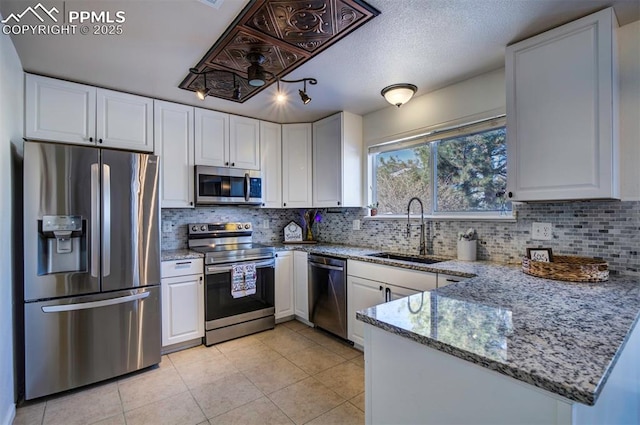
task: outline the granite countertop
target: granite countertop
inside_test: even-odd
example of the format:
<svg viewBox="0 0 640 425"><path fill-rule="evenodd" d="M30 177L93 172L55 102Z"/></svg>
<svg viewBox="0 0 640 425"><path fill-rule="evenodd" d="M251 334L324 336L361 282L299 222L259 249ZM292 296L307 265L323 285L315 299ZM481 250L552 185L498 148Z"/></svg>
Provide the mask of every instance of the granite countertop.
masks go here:
<svg viewBox="0 0 640 425"><path fill-rule="evenodd" d="M178 260L193 259L204 258L204 255L201 253L187 249L177 249L175 250L163 250L161 253L161 261L171 261Z"/></svg>
<svg viewBox="0 0 640 425"><path fill-rule="evenodd" d="M574 283L548 280L525 275L516 267L477 262L469 263L447 261L434 266L443 270L473 273L476 277L432 291L376 306L357 313L359 320L543 389L583 404L594 405L612 369L639 317L640 305L640 283L637 277L611 276L609 281L600 283Z"/></svg>
<svg viewBox="0 0 640 425"><path fill-rule="evenodd" d="M431 256L444 261L430 265L366 256L385 250L332 244L275 244L276 251L295 250L428 272L439 272L471 278L462 282L374 307L357 313L359 320L487 368L584 404L594 405L631 331L638 321L640 309L640 278L612 275L606 283L574 283L548 280L526 275L518 267L486 262L466 262ZM162 261L203 257L198 253L186 249L162 252Z"/></svg>

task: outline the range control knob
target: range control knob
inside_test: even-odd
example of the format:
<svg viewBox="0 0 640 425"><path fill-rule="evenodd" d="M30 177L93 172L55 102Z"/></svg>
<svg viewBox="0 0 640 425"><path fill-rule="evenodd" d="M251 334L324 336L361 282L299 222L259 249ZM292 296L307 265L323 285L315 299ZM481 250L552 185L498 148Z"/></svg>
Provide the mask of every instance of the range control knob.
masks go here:
<svg viewBox="0 0 640 425"><path fill-rule="evenodd" d="M207 228L206 225L201 225L200 228L201 231L206 231Z"/></svg>
<svg viewBox="0 0 640 425"><path fill-rule="evenodd" d="M250 223L246 223L244 226L245 229L250 229L251 225Z"/></svg>
<svg viewBox="0 0 640 425"><path fill-rule="evenodd" d="M237 225L237 229L240 230L242 230L242 226L243 228L242 224L238 223Z"/></svg>
<svg viewBox="0 0 640 425"><path fill-rule="evenodd" d="M194 227L193 225L191 229L194 233L195 232L198 230L198 227L194 225Z"/></svg>

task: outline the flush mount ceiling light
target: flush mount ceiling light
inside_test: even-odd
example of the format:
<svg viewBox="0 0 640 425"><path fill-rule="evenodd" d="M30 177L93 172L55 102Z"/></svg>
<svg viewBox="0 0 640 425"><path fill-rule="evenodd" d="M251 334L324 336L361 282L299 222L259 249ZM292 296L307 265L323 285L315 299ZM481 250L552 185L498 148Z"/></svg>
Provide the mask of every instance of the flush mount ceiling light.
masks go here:
<svg viewBox="0 0 640 425"><path fill-rule="evenodd" d="M245 102L339 40L361 27L381 13L363 0L248 0L245 7L196 65L197 73L189 73L180 84L180 88L194 92L203 87L203 77L200 73L215 70L232 72L237 76L242 95L240 100L234 99L231 84L231 74L213 73L207 75L208 95L232 101ZM305 89L300 97L306 102L310 101ZM199 0L210 3L214 0Z"/></svg>
<svg viewBox="0 0 640 425"><path fill-rule="evenodd" d="M386 87L381 91L381 95L391 104L399 107L408 102L413 96L417 90L417 86L412 84L404 83L399 84L394 84Z"/></svg>
<svg viewBox="0 0 640 425"><path fill-rule="evenodd" d="M311 85L316 85L318 81L314 78L305 78L293 80L282 79L270 72L265 70L262 66L264 62L264 56L259 53L256 53L247 58L251 64L247 72L248 77L246 81L247 86L255 87L264 86L267 82L267 76L270 76L272 80L277 82L277 91L276 95L279 102L283 102L286 98L280 89L280 83L304 83L303 90L298 90L302 101L306 106L312 99L306 94L307 86L307 82ZM189 72L197 76L202 75L202 85L195 90L196 95L200 100L204 100L211 92L212 88L221 90L223 89L230 90L229 84L225 85L225 81L212 80L211 78L207 79L207 75L212 74L228 78L228 74L233 77L233 90L231 100L241 101L241 86L240 81L245 81L243 77L231 71L215 69L200 71L196 68L190 68Z"/></svg>

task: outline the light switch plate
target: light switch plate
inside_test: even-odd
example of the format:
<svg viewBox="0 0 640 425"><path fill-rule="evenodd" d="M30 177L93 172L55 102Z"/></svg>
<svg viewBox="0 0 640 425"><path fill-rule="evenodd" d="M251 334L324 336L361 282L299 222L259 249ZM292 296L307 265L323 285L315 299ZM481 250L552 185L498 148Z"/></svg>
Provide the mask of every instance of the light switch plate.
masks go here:
<svg viewBox="0 0 640 425"><path fill-rule="evenodd" d="M270 225L270 220L268 219L263 219L262 224L262 228L265 229L269 229Z"/></svg>
<svg viewBox="0 0 640 425"><path fill-rule="evenodd" d="M355 230L360 230L361 228L361 221L357 219L352 221L352 229Z"/></svg>
<svg viewBox="0 0 640 425"><path fill-rule="evenodd" d="M532 225L532 239L537 240L551 240L553 236L552 235L552 223L542 223L534 222Z"/></svg>

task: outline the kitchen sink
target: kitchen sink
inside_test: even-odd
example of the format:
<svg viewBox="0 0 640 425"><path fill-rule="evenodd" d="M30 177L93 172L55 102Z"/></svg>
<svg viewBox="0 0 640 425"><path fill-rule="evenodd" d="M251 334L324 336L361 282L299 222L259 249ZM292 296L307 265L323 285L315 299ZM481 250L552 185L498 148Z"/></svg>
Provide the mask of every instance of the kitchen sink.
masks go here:
<svg viewBox="0 0 640 425"><path fill-rule="evenodd" d="M366 256L386 259L399 260L418 263L427 264L433 264L443 261L440 260L429 258L415 256L395 253L381 252L379 253L369 254Z"/></svg>

